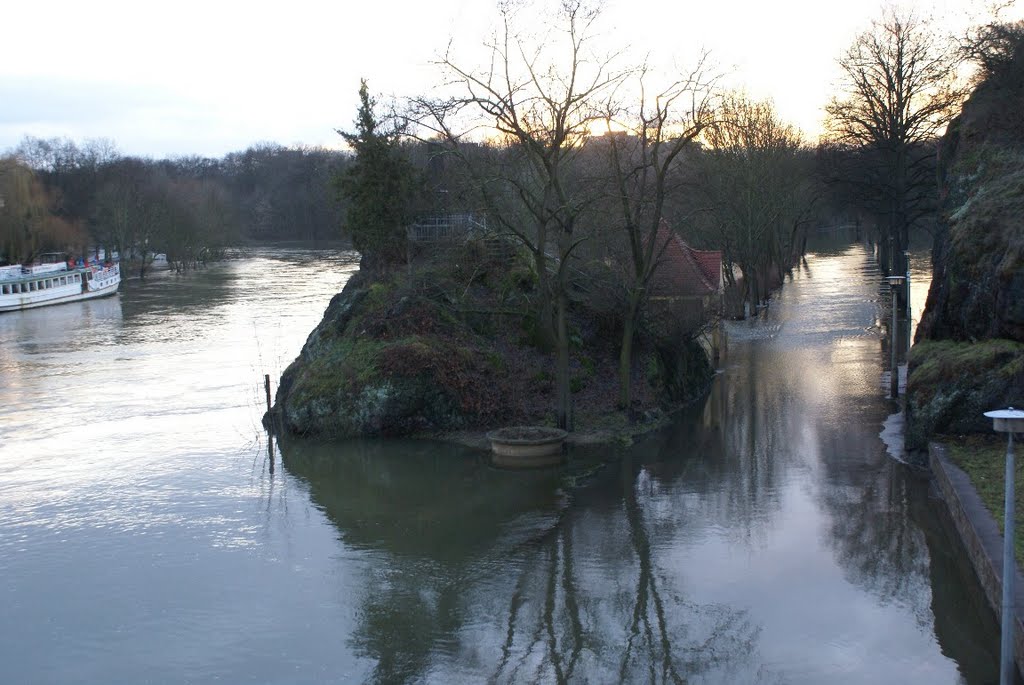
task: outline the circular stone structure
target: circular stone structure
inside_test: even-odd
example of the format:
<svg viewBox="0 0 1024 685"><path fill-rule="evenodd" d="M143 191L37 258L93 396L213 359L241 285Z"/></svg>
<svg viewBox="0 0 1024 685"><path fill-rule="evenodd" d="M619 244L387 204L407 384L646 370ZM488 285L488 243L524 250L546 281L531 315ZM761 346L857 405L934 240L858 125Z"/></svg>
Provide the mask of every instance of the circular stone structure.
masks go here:
<svg viewBox="0 0 1024 685"><path fill-rule="evenodd" d="M563 443L568 434L565 430L555 428L532 426L516 426L498 429L486 434L491 443L493 455L493 462L496 466L512 468L527 468L557 465L561 461Z"/></svg>

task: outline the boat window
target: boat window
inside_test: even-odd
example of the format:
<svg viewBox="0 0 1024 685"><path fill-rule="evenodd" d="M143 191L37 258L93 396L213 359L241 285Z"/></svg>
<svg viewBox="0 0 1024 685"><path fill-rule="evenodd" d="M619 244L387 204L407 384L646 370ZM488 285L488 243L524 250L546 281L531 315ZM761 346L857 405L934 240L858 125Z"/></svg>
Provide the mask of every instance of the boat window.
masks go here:
<svg viewBox="0 0 1024 685"><path fill-rule="evenodd" d="M74 277L74 282L78 283L79 281L80 283L80 276L79 274L75 274Z"/></svg>
<svg viewBox="0 0 1024 685"><path fill-rule="evenodd" d="M10 294L9 291L9 286L7 285L3 285L1 291L0 289L0 294Z"/></svg>

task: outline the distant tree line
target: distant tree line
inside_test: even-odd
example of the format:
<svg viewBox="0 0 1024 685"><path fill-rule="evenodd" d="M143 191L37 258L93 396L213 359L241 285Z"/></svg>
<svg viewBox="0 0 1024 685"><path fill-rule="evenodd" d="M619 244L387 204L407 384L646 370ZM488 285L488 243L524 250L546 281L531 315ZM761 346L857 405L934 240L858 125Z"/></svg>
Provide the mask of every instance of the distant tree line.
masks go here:
<svg viewBox="0 0 1024 685"><path fill-rule="evenodd" d="M221 256L225 248L246 241L337 241L344 205L331 185L332 176L349 163L349 155L331 150L262 144L218 159L190 156L157 160L120 155L109 141L28 138L0 160L0 260L26 262L45 251L66 251L83 255L87 250L115 251L143 272L154 254L165 254L172 265L182 270Z"/></svg>

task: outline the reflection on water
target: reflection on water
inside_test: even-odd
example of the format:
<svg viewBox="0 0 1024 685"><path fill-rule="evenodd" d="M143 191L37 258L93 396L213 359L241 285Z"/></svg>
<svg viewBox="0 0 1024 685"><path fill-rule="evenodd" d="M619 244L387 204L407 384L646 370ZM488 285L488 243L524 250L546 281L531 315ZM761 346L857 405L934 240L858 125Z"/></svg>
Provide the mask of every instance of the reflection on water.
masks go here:
<svg viewBox="0 0 1024 685"><path fill-rule="evenodd" d="M644 504L651 490L615 465L584 478L588 485L580 488L572 474L553 470L518 472L489 468L485 455L424 444L394 441L389 443L285 444L283 450L286 469L308 482L312 499L338 528L346 546L373 551L374 562L358 614L360 625L348 641L353 650L376 661L370 680L383 683L417 681L426 678L447 682L472 675L496 682L563 681L605 673L630 683L654 671L660 680L674 681L714 671L729 672L736 662L746 663L759 631L742 609L696 600L665 584L653 547L653 533Z"/></svg>
<svg viewBox="0 0 1024 685"><path fill-rule="evenodd" d="M0 682L304 682L393 682L983 683L995 680L998 634L970 573L921 477L887 458L877 432L891 406L878 391L883 367L879 276L863 246L819 248L794 275L761 320L731 323L725 365L709 397L671 427L631 447L578 449L564 468L524 472L492 469L479 451L421 441L356 441L322 444L292 439L279 445L283 468L271 469L259 430L264 372L276 379L354 266L351 254L261 253L193 275L127 282L117 299L0 317L0 466Z"/></svg>

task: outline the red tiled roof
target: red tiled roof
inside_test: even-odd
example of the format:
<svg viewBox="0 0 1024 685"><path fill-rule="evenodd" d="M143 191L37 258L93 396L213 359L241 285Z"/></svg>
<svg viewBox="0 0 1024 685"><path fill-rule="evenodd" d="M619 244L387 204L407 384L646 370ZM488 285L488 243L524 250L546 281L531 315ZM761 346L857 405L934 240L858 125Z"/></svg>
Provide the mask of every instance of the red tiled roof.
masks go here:
<svg viewBox="0 0 1024 685"><path fill-rule="evenodd" d="M720 293L722 285L722 252L695 250L687 245L668 225L663 218L655 237L659 251L664 246L656 271L651 283L651 294L656 296L681 297L703 296Z"/></svg>

